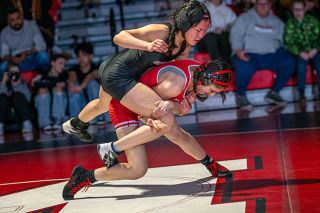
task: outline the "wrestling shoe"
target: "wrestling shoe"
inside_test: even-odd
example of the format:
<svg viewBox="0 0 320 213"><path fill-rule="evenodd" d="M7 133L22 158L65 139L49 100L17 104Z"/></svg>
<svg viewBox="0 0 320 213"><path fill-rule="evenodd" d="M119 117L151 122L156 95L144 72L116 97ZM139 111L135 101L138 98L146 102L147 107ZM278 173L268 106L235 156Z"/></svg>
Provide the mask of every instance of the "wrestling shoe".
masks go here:
<svg viewBox="0 0 320 213"><path fill-rule="evenodd" d="M103 161L106 168L109 168L119 163L118 158L117 160L118 154L114 152L113 152L111 147L111 143L106 143L104 144L98 144L97 147L97 152L99 155L101 160Z"/></svg>
<svg viewBox="0 0 320 213"><path fill-rule="evenodd" d="M62 194L64 200L72 200L74 199L74 195L80 190L85 187L85 189L83 190L87 191L87 190L92 184L89 179L89 176L85 174L89 171L80 166L76 166L73 170L70 178L66 185L64 186Z"/></svg>
<svg viewBox="0 0 320 213"><path fill-rule="evenodd" d="M67 121L62 124L63 131L68 134L75 136L81 140L85 142L91 142L93 141L93 137L87 130L89 125L88 124L82 127L77 127L73 125L72 125L71 121L75 118L73 118Z"/></svg>
<svg viewBox="0 0 320 213"><path fill-rule="evenodd" d="M206 166L206 167L212 175L214 177L224 177L222 178L228 177L232 177L232 172L226 168L215 161L213 161L213 162L207 165Z"/></svg>

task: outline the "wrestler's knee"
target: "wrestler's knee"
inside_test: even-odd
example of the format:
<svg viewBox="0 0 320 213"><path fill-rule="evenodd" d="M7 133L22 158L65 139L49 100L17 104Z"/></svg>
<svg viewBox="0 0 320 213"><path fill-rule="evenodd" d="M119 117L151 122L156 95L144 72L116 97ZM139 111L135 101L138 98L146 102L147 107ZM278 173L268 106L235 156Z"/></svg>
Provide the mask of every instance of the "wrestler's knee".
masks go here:
<svg viewBox="0 0 320 213"><path fill-rule="evenodd" d="M147 163L139 163L139 164L131 166L130 171L131 169L130 174L130 179L135 180L133 179L138 179L144 176L146 173L148 169L148 167Z"/></svg>
<svg viewBox="0 0 320 213"><path fill-rule="evenodd" d="M99 111L104 112L108 111L109 105L109 103L105 101L103 101L100 99L96 99L97 101L95 102L95 106Z"/></svg>

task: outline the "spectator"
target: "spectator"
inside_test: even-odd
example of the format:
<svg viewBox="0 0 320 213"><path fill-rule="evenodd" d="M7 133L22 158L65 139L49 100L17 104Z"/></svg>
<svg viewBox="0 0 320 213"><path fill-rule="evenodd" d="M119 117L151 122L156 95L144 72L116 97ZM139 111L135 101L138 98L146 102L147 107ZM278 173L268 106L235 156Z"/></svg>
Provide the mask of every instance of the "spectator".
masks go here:
<svg viewBox="0 0 320 213"><path fill-rule="evenodd" d="M211 19L211 27L206 35L203 39L198 42L198 48L200 52L208 52L212 60L213 59L221 58L226 61L230 62L230 58L231 50L229 40L229 33L231 25L235 20L236 16L234 12L228 7L225 4L222 0L205 0L204 3L209 11Z"/></svg>
<svg viewBox="0 0 320 213"><path fill-rule="evenodd" d="M279 93L291 76L294 71L295 63L294 59L282 48L284 25L280 19L271 13L271 0L257 0L254 8L239 16L231 30L230 39L234 57L233 55L232 61L235 68L235 74L236 84L238 92L237 103L240 108L246 110L252 110L252 105L246 97L246 90L251 78L256 71L260 69L269 69L273 70L277 73L277 77L273 86L266 96L266 101L282 106L286 105L286 101L283 100Z"/></svg>
<svg viewBox="0 0 320 213"><path fill-rule="evenodd" d="M90 101L98 97L99 91L99 84L97 80L97 72L98 68L93 62L93 46L89 43L85 42L78 44L75 48L75 53L77 57L78 64L70 68L69 73L69 83L68 87L70 104L69 105L69 112L71 117L78 115L82 108ZM103 117L99 116L98 119L103 121Z"/></svg>
<svg viewBox="0 0 320 213"><path fill-rule="evenodd" d="M0 72L3 73L6 69L9 62L14 63L19 65L21 72L28 70L32 70L41 69L46 70L49 64L49 57L46 51L46 45L41 34L37 25L33 22L28 21L23 19L22 15L18 10L14 9L8 13L8 26L3 29L0 40L1 42L1 56L4 61L0 64Z"/></svg>
<svg viewBox="0 0 320 213"><path fill-rule="evenodd" d="M49 12L50 9L53 4L52 1L54 0L11 0L13 4L14 8L18 9L22 15L26 20L35 21L39 27L43 37L46 43L48 48L51 49L54 45L54 38L55 26L54 21Z"/></svg>
<svg viewBox="0 0 320 213"><path fill-rule="evenodd" d="M19 66L12 64L8 64L8 71L4 73L0 87L0 134L2 135L4 132L4 126L6 117L10 112L11 108L13 107L15 111L22 121L22 132L32 132L33 128L31 121L31 105L30 107L31 93L26 84L21 80Z"/></svg>
<svg viewBox="0 0 320 213"><path fill-rule="evenodd" d="M67 120L67 98L65 90L67 85L68 73L64 72L65 60L68 57L62 54L52 55L51 62L51 67L48 72L44 72L44 73L37 76L33 80L33 85L37 90L37 94L35 98L35 106L37 110L38 114L38 124L39 128L46 130L60 130L63 122Z"/></svg>
<svg viewBox="0 0 320 213"><path fill-rule="evenodd" d="M294 0L292 7L293 17L289 19L286 25L286 30L284 39L285 41L285 45L289 52L295 56L297 60L297 72L298 82L299 100L301 103L305 103L305 96L306 74L307 66L308 62L311 62L318 73L318 87L320 90L320 56L319 52L320 46L320 23L318 19L310 15L305 15L306 7L304 0Z"/></svg>

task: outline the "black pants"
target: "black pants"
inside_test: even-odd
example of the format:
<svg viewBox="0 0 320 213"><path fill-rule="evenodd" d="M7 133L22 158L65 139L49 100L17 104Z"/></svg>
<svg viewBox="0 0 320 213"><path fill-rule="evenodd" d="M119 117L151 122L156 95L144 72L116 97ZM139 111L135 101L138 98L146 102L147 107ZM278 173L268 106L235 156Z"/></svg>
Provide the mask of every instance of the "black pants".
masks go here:
<svg viewBox="0 0 320 213"><path fill-rule="evenodd" d="M228 62L230 62L231 54L231 49L229 41L229 34L228 32L224 32L220 34L210 33L206 34L206 35L203 39L199 41L198 46L199 51L202 52L208 52L212 60L219 58L221 58Z"/></svg>
<svg viewBox="0 0 320 213"><path fill-rule="evenodd" d="M21 119L23 121L27 120L31 120L31 110L30 105L26 98L22 93L18 92L14 92L11 96L9 96L5 94L0 94L0 122L3 123L8 115L10 114L11 107L13 107L15 111Z"/></svg>

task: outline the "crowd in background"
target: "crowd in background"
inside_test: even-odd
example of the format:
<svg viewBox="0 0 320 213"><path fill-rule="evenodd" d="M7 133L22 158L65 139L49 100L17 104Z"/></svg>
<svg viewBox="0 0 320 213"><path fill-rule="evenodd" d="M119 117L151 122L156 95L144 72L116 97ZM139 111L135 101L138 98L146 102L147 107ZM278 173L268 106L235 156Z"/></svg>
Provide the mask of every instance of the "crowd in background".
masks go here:
<svg viewBox="0 0 320 213"><path fill-rule="evenodd" d="M246 96L247 87L252 77L256 71L264 69L272 70L276 72L276 78L272 87L264 99L268 102L282 106L286 106L286 101L278 94L297 70L297 76L299 96L299 101L304 105L306 100L305 98L306 76L307 65L311 63L316 71L320 73L320 60L318 51L320 46L320 28L319 17L320 13L318 1L314 0L282 0L278 1L266 0L237 0L228 5L222 0L205 0L204 3L210 11L212 26L205 38L200 41L198 47L199 51L209 53L211 59L218 58L223 58L227 61L231 62L235 71L235 80L237 91L237 104L240 109L251 111L253 106ZM318 75L318 92L320 88L320 75ZM314 98L319 100L319 93L317 93Z"/></svg>
<svg viewBox="0 0 320 213"><path fill-rule="evenodd" d="M93 63L94 51L92 44L86 42L77 44L74 50L78 63L66 70L65 63L71 56L54 47L54 28L58 18L58 10L61 4L60 0L5 0L0 2L0 36L1 48L0 75L1 79L0 90L0 135L3 135L6 126L17 120L21 121L21 131L30 133L35 127L42 130L61 129L61 124L69 118L79 114L80 110L90 101L98 97L99 85L97 78L98 65ZM285 105L286 103L278 93L297 70L299 98L301 102L305 101L305 80L307 64L312 63L315 70L320 71L320 56L318 52L320 45L320 14L318 2L314 0L282 0L274 2L267 0L236 0L232 1L214 0L205 0L204 3L210 12L212 22L211 27L204 39L198 43L197 49L202 52L208 52L212 59L223 58L234 66L237 91L237 103L240 108L246 110L252 110L252 105L246 95L246 89L254 73L260 69L272 69L278 74L276 80L265 99L274 104ZM106 115L102 115L93 122L102 122L106 121ZM90 4L86 1L82 1L81 7L91 8ZM32 78L28 77L29 81L24 81L32 70ZM318 84L320 88L320 79Z"/></svg>

